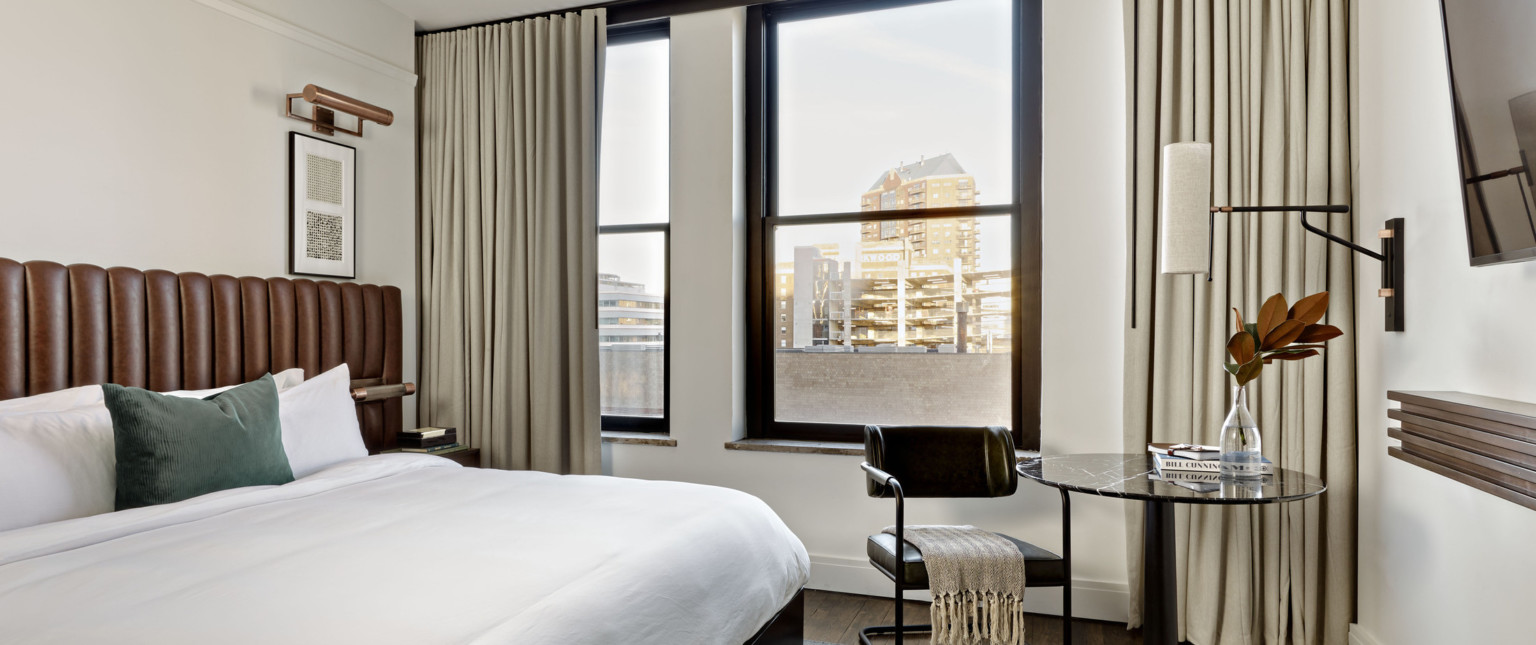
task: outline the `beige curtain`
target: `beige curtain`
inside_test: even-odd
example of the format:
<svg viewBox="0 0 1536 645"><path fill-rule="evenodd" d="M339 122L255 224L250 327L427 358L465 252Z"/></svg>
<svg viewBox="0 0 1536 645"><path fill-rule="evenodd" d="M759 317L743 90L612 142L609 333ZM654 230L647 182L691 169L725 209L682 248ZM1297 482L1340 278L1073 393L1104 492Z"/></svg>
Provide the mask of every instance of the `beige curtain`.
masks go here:
<svg viewBox="0 0 1536 645"><path fill-rule="evenodd" d="M569 473L600 472L600 430L596 321L596 217L600 89L606 34L605 11L598 9L423 36L418 39L419 283L421 306L420 418L424 424L455 426L466 432L490 467Z"/></svg>
<svg viewBox="0 0 1536 645"><path fill-rule="evenodd" d="M1225 342L1232 331L1232 306L1253 317L1264 297L1283 292L1289 301L1326 289L1332 294L1327 322L1346 331L1320 358L1268 367L1250 392L1250 404L1263 434L1265 454L1281 466L1320 476L1330 488L1322 497L1298 503L1224 509L1179 505L1177 518L1180 637L1193 643L1345 643L1355 601L1356 471L1354 280L1352 252L1303 231L1296 213L1217 216L1213 278L1157 274L1157 190L1160 147L1175 141L1210 141L1214 148L1214 205L1351 204L1349 0L1126 0L1132 188L1129 207L1130 252L1126 362L1125 451L1141 453L1147 440L1216 444L1231 397L1231 382L1221 367ZM1127 505L1133 625L1141 621L1141 507ZM1352 216L1313 214L1312 220L1338 236L1352 239Z"/></svg>

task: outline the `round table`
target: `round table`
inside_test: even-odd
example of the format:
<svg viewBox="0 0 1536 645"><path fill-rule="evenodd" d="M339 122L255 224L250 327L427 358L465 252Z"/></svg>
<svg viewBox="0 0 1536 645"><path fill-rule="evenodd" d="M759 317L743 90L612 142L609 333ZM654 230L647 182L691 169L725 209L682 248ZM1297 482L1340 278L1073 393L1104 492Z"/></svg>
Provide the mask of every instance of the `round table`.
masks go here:
<svg viewBox="0 0 1536 645"><path fill-rule="evenodd" d="M1072 454L1048 456L1024 460L1016 467L1021 476L1062 490L1064 527L1070 520L1067 492L1076 492L1145 502L1143 598L1143 642L1148 644L1173 645L1177 639L1174 503L1244 505L1292 502L1319 495L1326 490L1325 484L1316 477L1296 471L1277 468L1274 474L1253 480L1224 480L1207 484L1171 483L1157 479L1150 454ZM1070 545L1065 545L1064 554L1070 554Z"/></svg>

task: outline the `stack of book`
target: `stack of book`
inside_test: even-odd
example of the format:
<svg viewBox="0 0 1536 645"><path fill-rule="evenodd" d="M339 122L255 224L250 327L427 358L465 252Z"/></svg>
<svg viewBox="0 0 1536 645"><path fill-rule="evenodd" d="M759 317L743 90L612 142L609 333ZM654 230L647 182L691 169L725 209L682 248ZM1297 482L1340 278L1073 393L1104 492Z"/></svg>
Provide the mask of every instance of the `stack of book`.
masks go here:
<svg viewBox="0 0 1536 645"><path fill-rule="evenodd" d="M458 450L464 448L459 443L456 429L449 427L425 427L412 430L404 430L399 434L397 443L400 451L405 452L436 454Z"/></svg>
<svg viewBox="0 0 1536 645"><path fill-rule="evenodd" d="M1149 443L1147 449L1153 456L1155 473L1153 478L1202 492L1211 492L1220 489L1220 451L1219 447L1186 444ZM1273 464L1267 459L1262 459L1262 463L1250 469L1267 475L1273 471Z"/></svg>

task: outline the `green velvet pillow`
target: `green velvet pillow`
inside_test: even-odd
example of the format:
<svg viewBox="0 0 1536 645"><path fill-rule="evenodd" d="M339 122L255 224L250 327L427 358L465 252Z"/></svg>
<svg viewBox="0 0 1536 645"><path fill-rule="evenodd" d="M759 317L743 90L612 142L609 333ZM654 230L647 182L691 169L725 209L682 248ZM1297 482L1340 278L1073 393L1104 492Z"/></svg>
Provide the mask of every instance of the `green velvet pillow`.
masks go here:
<svg viewBox="0 0 1536 645"><path fill-rule="evenodd" d="M113 421L117 467L116 510L121 510L180 501L215 491L247 486L283 484L294 480L282 442L277 391L272 375L201 399L169 396L138 388L103 384L104 400Z"/></svg>

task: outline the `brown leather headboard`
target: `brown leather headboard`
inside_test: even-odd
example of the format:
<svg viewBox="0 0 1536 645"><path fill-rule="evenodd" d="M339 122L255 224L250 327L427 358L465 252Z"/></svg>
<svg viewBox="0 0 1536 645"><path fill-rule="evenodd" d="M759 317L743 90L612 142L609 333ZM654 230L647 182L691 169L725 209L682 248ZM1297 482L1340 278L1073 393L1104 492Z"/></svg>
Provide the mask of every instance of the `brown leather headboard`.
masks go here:
<svg viewBox="0 0 1536 645"><path fill-rule="evenodd" d="M162 391L211 388L234 385L294 367L304 368L306 379L347 362L354 386L402 383L402 293L395 287L298 279L241 277L61 264L43 261L18 262L0 257L0 401L90 384L114 383ZM403 421L400 398L357 404L363 435L371 452L394 443Z"/></svg>

